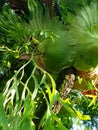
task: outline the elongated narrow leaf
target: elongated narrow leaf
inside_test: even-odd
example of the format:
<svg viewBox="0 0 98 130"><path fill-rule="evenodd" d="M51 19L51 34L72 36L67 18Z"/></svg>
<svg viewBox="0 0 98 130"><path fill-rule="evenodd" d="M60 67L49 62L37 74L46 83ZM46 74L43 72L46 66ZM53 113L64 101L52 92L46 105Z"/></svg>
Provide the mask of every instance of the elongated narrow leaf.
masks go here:
<svg viewBox="0 0 98 130"><path fill-rule="evenodd" d="M2 94L0 94L0 125L4 127L2 128L5 130L10 130L8 127L7 119L5 113L3 105L3 101L2 97L3 99Z"/></svg>

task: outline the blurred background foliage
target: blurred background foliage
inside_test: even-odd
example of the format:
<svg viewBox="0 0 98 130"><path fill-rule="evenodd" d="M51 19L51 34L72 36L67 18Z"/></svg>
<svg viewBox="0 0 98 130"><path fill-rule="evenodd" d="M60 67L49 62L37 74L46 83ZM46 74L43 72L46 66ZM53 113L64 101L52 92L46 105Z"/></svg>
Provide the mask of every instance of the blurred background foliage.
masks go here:
<svg viewBox="0 0 98 130"><path fill-rule="evenodd" d="M59 0L59 4L56 0L51 4L51 0L49 5L48 0L45 1L41 0L1 0L0 3L0 130L51 130L78 130L82 129L83 130L87 130L98 129L98 95L95 89L94 85L98 86L97 85L97 75L92 76L87 73L82 72L78 72L79 75L77 76L74 87L71 91L67 96L65 100L61 99L60 95L60 91L59 89L63 83L65 77L66 71L60 73L56 81L48 72L41 68L35 63L34 58L34 54L38 53L36 47L39 42L48 37L55 40L56 35L51 32L44 32L42 28L38 30L34 30L32 26L32 21L33 13L38 6L43 13L43 18L45 14L44 11L46 6L48 6L48 11L50 18L55 17L63 24L66 29L69 29L70 21L74 15L77 15L78 10L84 6L90 4L91 0ZM57 100L62 104L62 108L60 110L58 114L55 114L52 109L54 104ZM38 22L36 18L35 23ZM96 84L93 82L96 81Z"/></svg>

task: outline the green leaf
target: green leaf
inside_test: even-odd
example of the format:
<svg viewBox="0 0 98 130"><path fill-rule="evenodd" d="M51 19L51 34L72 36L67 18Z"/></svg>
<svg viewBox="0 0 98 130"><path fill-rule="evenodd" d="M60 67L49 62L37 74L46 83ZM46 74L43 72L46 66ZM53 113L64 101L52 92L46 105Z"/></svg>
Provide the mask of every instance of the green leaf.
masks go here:
<svg viewBox="0 0 98 130"><path fill-rule="evenodd" d="M28 94L25 100L24 105L23 117L21 118L24 118L29 117L27 118L32 117L33 119L34 115L34 111L35 105L34 107L34 102L31 98L29 94Z"/></svg>
<svg viewBox="0 0 98 130"><path fill-rule="evenodd" d="M75 111L72 106L69 105L69 101L68 99L66 103L66 99L65 101L60 98L59 100L67 111L74 117L76 117L76 115Z"/></svg>
<svg viewBox="0 0 98 130"><path fill-rule="evenodd" d="M57 130L57 127L56 129L54 121L51 116L48 116L48 117L45 122L44 130L51 130L49 129L53 130Z"/></svg>
<svg viewBox="0 0 98 130"><path fill-rule="evenodd" d="M56 126L58 130L68 130L63 124L60 119L61 118L59 118L55 115L53 113L53 118L56 122L57 126Z"/></svg>
<svg viewBox="0 0 98 130"><path fill-rule="evenodd" d="M68 130L62 123L60 120L58 123L58 130Z"/></svg>
<svg viewBox="0 0 98 130"><path fill-rule="evenodd" d="M50 74L46 72L46 73L49 77L52 85L52 96L55 94L56 90L56 84L53 78Z"/></svg>
<svg viewBox="0 0 98 130"><path fill-rule="evenodd" d="M38 88L40 87L37 79L33 74L34 83L35 81L35 86L34 90L32 94L32 100L34 100L37 95Z"/></svg>
<svg viewBox="0 0 98 130"><path fill-rule="evenodd" d="M91 120L90 116L88 115L83 115L81 112L77 111L76 112L76 113L79 118L79 119L84 120Z"/></svg>
<svg viewBox="0 0 98 130"><path fill-rule="evenodd" d="M46 118L44 128L44 130L51 130L49 129L53 130L56 130L54 120L53 120L51 111L48 105L47 109Z"/></svg>
<svg viewBox="0 0 98 130"><path fill-rule="evenodd" d="M20 116L16 116L18 117L15 117L15 121L13 125L13 130L17 130L19 126L20 118Z"/></svg>
<svg viewBox="0 0 98 130"><path fill-rule="evenodd" d="M23 130L35 130L35 125L33 121L29 118L25 118L27 119L23 120L20 126L20 129Z"/></svg>
<svg viewBox="0 0 98 130"><path fill-rule="evenodd" d="M94 95L86 95L87 97L92 98L92 99L89 105L87 106L89 107L93 105L95 103L98 96Z"/></svg>
<svg viewBox="0 0 98 130"><path fill-rule="evenodd" d="M0 125L4 127L2 128L5 130L10 130L8 126L7 120L4 109L3 104L3 98L1 93L0 95Z"/></svg>
<svg viewBox="0 0 98 130"><path fill-rule="evenodd" d="M46 75L45 72L41 80L40 84L44 84L46 80Z"/></svg>
<svg viewBox="0 0 98 130"><path fill-rule="evenodd" d="M37 6L35 0L28 0L28 6L30 11L34 11L34 8Z"/></svg>

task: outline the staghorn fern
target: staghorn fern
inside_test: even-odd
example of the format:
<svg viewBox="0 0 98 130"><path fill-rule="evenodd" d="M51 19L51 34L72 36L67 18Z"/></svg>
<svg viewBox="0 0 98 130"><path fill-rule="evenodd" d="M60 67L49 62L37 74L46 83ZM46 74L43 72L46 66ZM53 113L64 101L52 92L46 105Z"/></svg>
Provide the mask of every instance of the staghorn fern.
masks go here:
<svg viewBox="0 0 98 130"><path fill-rule="evenodd" d="M77 54L76 54L74 66L79 69L82 70L88 71L89 70L92 68L96 67L96 66L98 63L97 56L98 58L98 3L93 1L91 4L91 5L84 7L74 19L71 24L72 24L72 29L71 29L77 42Z"/></svg>
<svg viewBox="0 0 98 130"><path fill-rule="evenodd" d="M96 67L98 63L97 59L98 55L98 46L97 42L98 36L97 37L98 29L98 6L97 2L94 1L90 4L92 5L83 6L85 7L81 9L77 15L73 17L73 21L71 22L71 26L70 31L66 31L63 26L61 27L58 23L57 25L54 21L50 21L51 24L47 27L47 30L51 30L50 31L55 33L60 38L56 38L53 42L51 39L46 39L39 44L38 48L41 53L42 53L37 60L42 67L47 70L53 73L57 72L57 73L61 71L63 69L72 66L79 70L87 71L91 70Z"/></svg>
<svg viewBox="0 0 98 130"><path fill-rule="evenodd" d="M28 42L30 45L35 42L33 38L33 37L37 39L38 41L37 48L34 49L37 49L40 53L40 55L35 53L35 60L38 64L38 65L42 67L51 73L53 73L57 74L63 69L68 67L73 66L77 69L88 71L89 70L97 65L98 47L97 41L98 37L97 35L98 31L98 10L98 3L93 1L90 5L83 8L77 15L73 17L73 21L71 23L71 27L69 31L66 30L66 27L60 23L56 17L54 19L50 20L49 11L46 7L45 9L45 13L43 9L38 6L36 8L32 14L32 18L28 20L28 23L23 20L12 12L10 10L10 15L6 14L2 15L0 15L1 19L0 20L0 34L1 44L3 44L5 39L6 39L5 43L7 46L10 45L15 47L17 43L21 46L23 47L27 44L27 49L29 47Z"/></svg>
<svg viewBox="0 0 98 130"><path fill-rule="evenodd" d="M6 36L10 36L8 38L15 41L13 44L17 44L18 42L24 46L25 41L31 42L29 38L35 37L39 40L38 45L38 49L41 53L41 55L36 55L34 59L39 61L40 60L35 58L37 57L41 58L41 59L46 70L52 73L58 73L64 68L74 65L74 63L78 60L77 56L75 59L76 53L77 55L79 54L78 49L80 48L82 54L85 47L81 49L81 44L79 44L79 46L77 41L76 44L72 36L74 34L69 32L61 25L60 24L57 19L52 20L51 22L47 14L44 19L43 17L43 13L39 14L40 13L35 12L32 19L29 24L24 22L19 22L17 20L12 25L13 28L16 29L16 32L9 26L12 19L8 19L7 30L9 30ZM22 110L21 109L17 109L18 113L15 117L14 123L12 122L9 123L14 129L18 123L18 127L22 125L21 129L23 128L28 129L24 126L30 127L33 123L32 118L34 118L34 115L30 113L35 110L37 114L37 112L39 112L34 109L34 101L32 101L31 97L31 92L28 91L28 94L30 94L30 97L27 98L22 106L26 109ZM54 86L53 90L55 90L55 84L50 75L43 70L42 73L44 73L44 76L43 76L41 81L45 86L47 90L49 95L50 105L47 103L47 107L49 110L47 108L47 113L45 115L46 119L47 120L43 119L42 124L45 124L45 128L47 129L47 125L49 126L53 126L50 128L54 128L54 120L56 123L56 128L57 130L57 123L60 124L59 125L59 129L64 129L63 125L62 125L61 121L57 120L58 118L55 119L55 117L51 111L49 106L54 102L50 100L55 98L51 97L54 95L56 97L54 93L51 93L50 86ZM33 60L33 58L31 58L31 60L20 68L18 72L16 72L15 77L13 75L13 77L10 81L14 80L12 84L7 84L7 87L13 87L13 89L8 89L8 93L7 91L8 96L11 96L11 95L8 94L14 90L16 94L17 93L19 92L17 90L20 85L22 78L24 78L24 68L27 64ZM38 86L42 83L38 84L36 77L34 74L37 67L36 65L33 72L33 69L31 75L22 85L26 93L26 89L29 90L27 86L29 85L28 82L29 81L31 77L35 79L35 88L33 92L34 97L37 96L37 92L36 92L39 88L42 92L42 88ZM18 22L19 23L20 27L19 26L20 33L22 28L23 32L26 28L26 40L24 40L24 35L17 34L17 27L15 23L17 23ZM68 105L64 102L61 100L63 105L69 110L69 112L76 116L76 110L74 113L73 109L68 109L71 107L67 107L71 104ZM48 77L48 78L52 80L53 81L51 81L53 85L48 85L45 79L47 73ZM22 111L24 115L26 117L22 119L22 122L20 122L22 116ZM44 93L42 98L46 98L46 102L48 101ZM10 110L12 118L13 117L13 113L11 111L12 109ZM21 70L23 70L19 77L19 75L18 75ZM16 103L19 98L17 96L14 97L17 98ZM12 102L13 100L14 99L12 94ZM9 105L11 108L11 105L9 101ZM7 100L7 96L5 92L5 94ZM21 114L21 116L18 116L18 114ZM28 119L29 116L29 121L25 119ZM20 80L17 79L20 77ZM18 106L21 107L21 104ZM15 33L15 35L11 34ZM75 39L76 41L76 37L74 37ZM34 129L36 128L32 128L30 129ZM19 37L16 36L19 35ZM83 69L84 65L82 68ZM38 118L37 121L38 123ZM30 124L29 126L27 125ZM33 127L36 125L32 126Z"/></svg>
<svg viewBox="0 0 98 130"><path fill-rule="evenodd" d="M33 31L33 36L37 38L38 38L39 41L38 48L37 48L41 55L35 55L35 60L37 64L45 69L49 72L54 74L58 74L62 69L69 67L73 65L73 62L75 54L75 42L71 33L66 30L65 26L63 26L60 22L56 16L54 19L50 20L48 11L47 8L43 17L43 10L34 14L33 17L33 18L30 22L31 25L29 27L33 29L31 30L35 30L35 33ZM37 36L36 34L38 34L38 37L35 36ZM36 33L37 32L39 33Z"/></svg>

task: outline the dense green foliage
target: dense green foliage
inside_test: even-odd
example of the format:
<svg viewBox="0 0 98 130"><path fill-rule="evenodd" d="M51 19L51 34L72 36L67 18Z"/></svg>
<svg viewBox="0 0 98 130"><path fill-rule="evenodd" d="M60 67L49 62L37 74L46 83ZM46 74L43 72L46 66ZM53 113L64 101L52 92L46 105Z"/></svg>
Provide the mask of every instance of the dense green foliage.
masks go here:
<svg viewBox="0 0 98 130"><path fill-rule="evenodd" d="M0 130L51 130L64 130L75 129L75 127L84 127L84 129L88 129L92 130L94 128L97 130L98 126L97 124L98 116L98 100L97 102L98 95L90 93L87 97L83 95L81 89L72 89L67 98L63 100L60 95L62 91L61 86L64 86L60 84L56 84L57 80L61 80L62 76L60 71L73 65L77 69L87 71L92 68L96 67L97 63L98 49L97 41L98 25L98 6L97 2L92 1L91 5L89 0L84 2L81 0L65 0L60 0L60 6L62 18L61 22L54 12L52 21L50 18L49 9L41 2L43 1L38 2L37 0L28 0L27 4L28 4L29 11L28 15L23 12L19 16L15 11L11 9L7 1L1 2L0 23ZM56 101L60 102L63 105L58 114L55 114L53 110L53 106ZM86 89L90 89L92 90L96 88L96 94L97 92L97 88L93 86L92 81L87 81L84 79L86 83ZM80 78L78 77L77 79L81 88ZM78 122L75 126L73 122ZM59 82L63 84L63 80ZM65 69L64 76L66 73Z"/></svg>

